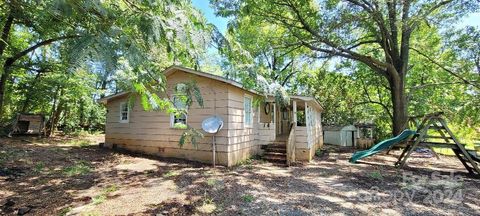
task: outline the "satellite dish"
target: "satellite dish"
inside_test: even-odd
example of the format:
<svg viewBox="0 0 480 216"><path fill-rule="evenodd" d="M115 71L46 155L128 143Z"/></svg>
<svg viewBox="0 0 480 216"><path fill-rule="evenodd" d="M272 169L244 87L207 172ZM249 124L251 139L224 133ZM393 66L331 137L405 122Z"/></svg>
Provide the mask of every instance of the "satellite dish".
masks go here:
<svg viewBox="0 0 480 216"><path fill-rule="evenodd" d="M207 119L203 120L202 125L202 129L206 132L212 134L214 134L218 132L223 126L223 121L220 117L216 116L211 116L213 117L208 117Z"/></svg>
<svg viewBox="0 0 480 216"><path fill-rule="evenodd" d="M220 117L216 116L212 116L202 121L202 129L207 133L213 134L212 139L212 157L213 167L215 167L216 157L215 137L215 135L223 126L223 121Z"/></svg>

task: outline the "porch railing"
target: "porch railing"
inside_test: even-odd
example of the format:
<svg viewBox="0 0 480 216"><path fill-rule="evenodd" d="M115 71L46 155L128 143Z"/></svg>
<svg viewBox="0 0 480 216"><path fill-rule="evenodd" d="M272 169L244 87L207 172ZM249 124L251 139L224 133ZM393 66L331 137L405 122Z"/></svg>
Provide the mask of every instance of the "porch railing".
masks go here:
<svg viewBox="0 0 480 216"><path fill-rule="evenodd" d="M292 122L290 126L290 130L286 145L287 155L286 154L287 160L287 166L290 166L291 164L291 163L295 162L295 134L296 122Z"/></svg>

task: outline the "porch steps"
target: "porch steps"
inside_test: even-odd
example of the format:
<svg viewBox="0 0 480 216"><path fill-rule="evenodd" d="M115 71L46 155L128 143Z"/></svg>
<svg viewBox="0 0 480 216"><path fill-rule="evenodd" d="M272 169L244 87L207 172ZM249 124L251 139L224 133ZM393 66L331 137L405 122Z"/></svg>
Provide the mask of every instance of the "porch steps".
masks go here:
<svg viewBox="0 0 480 216"><path fill-rule="evenodd" d="M274 163L282 164L282 165L286 164L286 145L284 141L275 141L270 144L261 146L263 150L264 148L264 154L262 158L267 161Z"/></svg>

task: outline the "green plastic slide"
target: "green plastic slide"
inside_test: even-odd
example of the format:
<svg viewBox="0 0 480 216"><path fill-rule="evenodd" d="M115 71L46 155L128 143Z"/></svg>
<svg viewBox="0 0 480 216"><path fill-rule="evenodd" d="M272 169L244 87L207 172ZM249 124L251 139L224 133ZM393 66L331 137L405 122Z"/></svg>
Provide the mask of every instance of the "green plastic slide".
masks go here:
<svg viewBox="0 0 480 216"><path fill-rule="evenodd" d="M351 163L356 163L356 161L363 158L368 157L384 150L387 150L389 147L399 143L407 139L416 133L415 131L407 129L397 136L383 141L373 146L369 149L355 152L352 156L350 160Z"/></svg>

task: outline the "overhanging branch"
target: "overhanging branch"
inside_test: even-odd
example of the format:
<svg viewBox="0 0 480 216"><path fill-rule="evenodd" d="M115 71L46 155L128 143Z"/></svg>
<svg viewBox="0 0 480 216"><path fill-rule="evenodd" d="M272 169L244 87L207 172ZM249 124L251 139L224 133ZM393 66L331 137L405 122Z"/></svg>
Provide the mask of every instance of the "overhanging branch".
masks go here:
<svg viewBox="0 0 480 216"><path fill-rule="evenodd" d="M432 63L440 68L445 71L457 78L461 80L466 84L470 85L479 89L480 89L480 85L478 85L462 77L453 71L447 68L439 63L429 56L415 48L411 47L409 48L414 51L431 62Z"/></svg>

